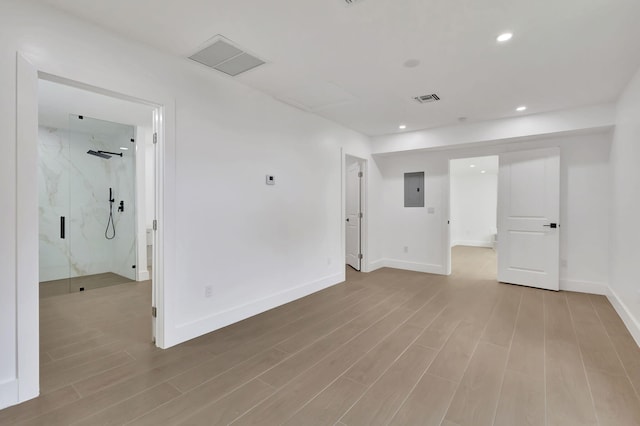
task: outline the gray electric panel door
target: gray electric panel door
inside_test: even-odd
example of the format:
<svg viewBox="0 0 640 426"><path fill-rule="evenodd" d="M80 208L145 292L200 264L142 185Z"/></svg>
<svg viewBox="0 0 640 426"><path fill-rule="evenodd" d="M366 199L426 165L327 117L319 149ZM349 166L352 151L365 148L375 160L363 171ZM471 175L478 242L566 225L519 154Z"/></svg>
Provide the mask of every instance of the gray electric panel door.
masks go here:
<svg viewBox="0 0 640 426"><path fill-rule="evenodd" d="M404 173L404 207L424 207L424 172Z"/></svg>

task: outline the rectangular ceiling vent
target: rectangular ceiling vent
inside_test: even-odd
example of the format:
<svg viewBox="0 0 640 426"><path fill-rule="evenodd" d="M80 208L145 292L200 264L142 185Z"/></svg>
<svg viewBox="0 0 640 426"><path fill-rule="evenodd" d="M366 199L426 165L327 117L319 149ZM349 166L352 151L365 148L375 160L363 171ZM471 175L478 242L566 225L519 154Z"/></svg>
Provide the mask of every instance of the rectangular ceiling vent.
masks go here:
<svg viewBox="0 0 640 426"><path fill-rule="evenodd" d="M440 100L440 98L437 94L433 93L435 94L430 94L418 96L412 98L416 101L421 104L426 103L435 102Z"/></svg>
<svg viewBox="0 0 640 426"><path fill-rule="evenodd" d="M212 44L189 57L190 59L231 76L235 76L264 64L264 61L244 51L222 36L216 36Z"/></svg>
<svg viewBox="0 0 640 426"><path fill-rule="evenodd" d="M358 3L362 0L342 0L346 5L350 6L354 4Z"/></svg>

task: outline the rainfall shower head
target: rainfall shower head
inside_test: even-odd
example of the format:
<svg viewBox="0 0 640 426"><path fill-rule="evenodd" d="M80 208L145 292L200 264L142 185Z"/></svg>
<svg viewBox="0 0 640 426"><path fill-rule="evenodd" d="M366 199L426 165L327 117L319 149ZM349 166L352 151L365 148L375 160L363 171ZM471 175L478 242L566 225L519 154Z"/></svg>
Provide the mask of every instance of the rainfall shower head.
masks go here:
<svg viewBox="0 0 640 426"><path fill-rule="evenodd" d="M99 151L90 150L86 152L88 153L87 154L93 155L98 157L106 159L110 159L112 155L108 155Z"/></svg>
<svg viewBox="0 0 640 426"><path fill-rule="evenodd" d="M90 150L86 153L92 155L94 155L100 157L100 158L109 159L113 156L118 156L123 157L123 153L117 153L99 150L99 151Z"/></svg>

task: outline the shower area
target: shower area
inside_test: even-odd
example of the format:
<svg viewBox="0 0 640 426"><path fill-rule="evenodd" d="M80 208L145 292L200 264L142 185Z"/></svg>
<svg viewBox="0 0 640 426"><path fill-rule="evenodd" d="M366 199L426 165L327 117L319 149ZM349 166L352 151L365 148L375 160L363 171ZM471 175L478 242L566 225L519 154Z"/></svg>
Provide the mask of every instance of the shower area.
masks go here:
<svg viewBox="0 0 640 426"><path fill-rule="evenodd" d="M39 154L39 257L40 297L46 297L132 282L136 279L135 149L135 127L78 115L69 115L68 128L39 126L38 148Z"/></svg>

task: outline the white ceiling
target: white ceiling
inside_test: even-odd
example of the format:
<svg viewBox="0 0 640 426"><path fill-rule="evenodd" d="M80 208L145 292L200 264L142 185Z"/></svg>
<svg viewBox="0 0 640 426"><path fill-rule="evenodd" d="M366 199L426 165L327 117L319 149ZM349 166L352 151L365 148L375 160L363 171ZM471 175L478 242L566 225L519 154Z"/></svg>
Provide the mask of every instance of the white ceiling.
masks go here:
<svg viewBox="0 0 640 426"><path fill-rule="evenodd" d="M215 35L221 34L268 63L234 78L262 91L369 135L396 133L401 122L407 125L407 131L453 124L462 116L474 121L519 115L514 108L523 104L528 106L527 114L614 101L640 65L640 0L364 0L348 7L343 0L179 0L38 0L48 3L128 37L184 58L194 53ZM443 100L430 104L415 104L411 97L436 92ZM499 45L495 37L505 31L514 32L513 40ZM418 59L421 65L411 68L402 66L408 59Z"/></svg>
<svg viewBox="0 0 640 426"><path fill-rule="evenodd" d="M497 175L499 168L499 156L485 156L483 157L479 157L456 159L450 161L450 175L469 175L492 174Z"/></svg>

